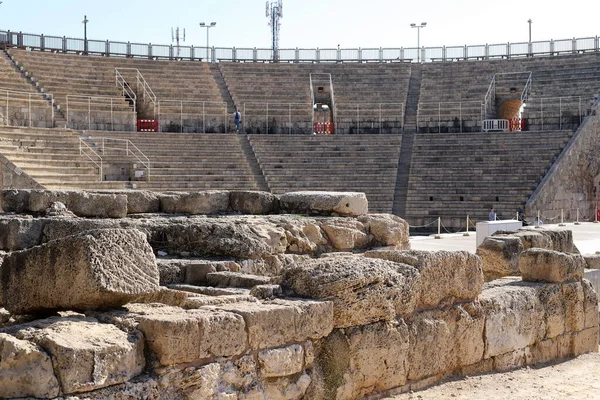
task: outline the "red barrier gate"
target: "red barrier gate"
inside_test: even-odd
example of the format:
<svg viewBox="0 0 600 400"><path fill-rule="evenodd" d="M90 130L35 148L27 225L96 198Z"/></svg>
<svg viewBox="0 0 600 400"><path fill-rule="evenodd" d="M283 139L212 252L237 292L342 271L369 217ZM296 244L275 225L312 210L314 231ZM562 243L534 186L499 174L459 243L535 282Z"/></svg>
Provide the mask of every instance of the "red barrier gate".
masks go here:
<svg viewBox="0 0 600 400"><path fill-rule="evenodd" d="M509 121L510 129L510 131L522 131L525 129L526 123L526 119L524 118L514 118Z"/></svg>
<svg viewBox="0 0 600 400"><path fill-rule="evenodd" d="M137 120L137 131L140 132L158 132L159 123L158 120Z"/></svg>
<svg viewBox="0 0 600 400"><path fill-rule="evenodd" d="M334 134L335 132L334 123L330 122L315 122L314 125L314 133L319 134Z"/></svg>

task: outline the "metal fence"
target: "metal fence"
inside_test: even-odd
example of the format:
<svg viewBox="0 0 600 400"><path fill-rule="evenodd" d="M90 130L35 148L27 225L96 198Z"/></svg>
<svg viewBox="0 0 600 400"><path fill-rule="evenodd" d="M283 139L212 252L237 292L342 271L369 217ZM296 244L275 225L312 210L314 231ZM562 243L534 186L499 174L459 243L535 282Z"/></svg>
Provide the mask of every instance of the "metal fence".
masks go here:
<svg viewBox="0 0 600 400"><path fill-rule="evenodd" d="M242 113L242 128L247 133L254 133L258 134L265 133L274 134L285 133L289 134L304 133L312 133L312 115L313 109L311 103L259 103L245 102Z"/></svg>
<svg viewBox="0 0 600 400"><path fill-rule="evenodd" d="M550 130L577 129L587 114L587 111L582 104L581 96L570 96L566 97L558 97L530 98L527 102L522 116L527 119L527 130Z"/></svg>
<svg viewBox="0 0 600 400"><path fill-rule="evenodd" d="M368 134L399 134L403 132L404 118L404 103L364 103L364 104L350 103L346 104L340 103L336 105L337 114L336 119L336 133L346 133L351 134L355 133Z"/></svg>
<svg viewBox="0 0 600 400"><path fill-rule="evenodd" d="M85 130L133 131L136 130L136 124L137 118L134 104L132 110L126 110L127 106L123 103L124 99L119 97L88 96L82 95L66 95L66 117L67 127L74 129Z"/></svg>
<svg viewBox="0 0 600 400"><path fill-rule="evenodd" d="M186 100L159 100L157 104L157 118L159 122L159 131L164 132L195 133L225 133L229 131L227 111L227 104L220 102L188 101Z"/></svg>
<svg viewBox="0 0 600 400"><path fill-rule="evenodd" d="M297 48L279 49L279 62L393 62L411 61L419 58L425 62L481 59L511 58L535 56L548 56L569 53L600 51L598 36L590 37L543 41L473 45L455 46L382 48L323 48L309 49ZM182 46L91 40L87 40L87 47L84 39L41 35L0 30L0 44L4 44L30 48L68 53L85 53L108 56L116 56L158 59L175 59L205 61L237 61L264 62L273 60L273 53L271 49L251 48L234 48Z"/></svg>
<svg viewBox="0 0 600 400"><path fill-rule="evenodd" d="M55 126L55 119L52 95L8 90L0 89L0 124L7 126L23 126L34 127L51 128Z"/></svg>
<svg viewBox="0 0 600 400"><path fill-rule="evenodd" d="M427 102L419 103L417 114L417 132L426 133L467 132L481 131L485 112L485 106L483 102L479 101L458 101L454 102Z"/></svg>

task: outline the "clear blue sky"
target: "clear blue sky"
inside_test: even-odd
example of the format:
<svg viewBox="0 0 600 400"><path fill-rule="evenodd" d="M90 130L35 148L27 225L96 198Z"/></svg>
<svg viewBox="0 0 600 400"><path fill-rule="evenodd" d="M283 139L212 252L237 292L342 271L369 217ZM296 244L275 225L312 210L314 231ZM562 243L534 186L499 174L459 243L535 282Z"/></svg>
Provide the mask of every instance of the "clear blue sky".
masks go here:
<svg viewBox="0 0 600 400"><path fill-rule="evenodd" d="M417 29L410 29L410 23L427 22L427 27L421 30L421 45L430 46L517 42L528 40L528 19L532 18L532 37L534 41L600 35L597 21L600 15L600 2L592 0L572 0L564 2L529 0L486 1L482 0L372 0L368 1L346 0L322 0L318 1L284 0L280 48L332 48L340 44L342 48L369 47L415 47L417 42ZM0 7L0 29L60 36L83 37L83 15L88 17L88 38L93 39L162 44L171 44L171 27L186 28L186 45L206 46L206 30L199 27L198 22L217 22L217 27L210 29L210 46L270 48L270 31L265 13L265 0L182 0L178 1L138 0L4 0Z"/></svg>

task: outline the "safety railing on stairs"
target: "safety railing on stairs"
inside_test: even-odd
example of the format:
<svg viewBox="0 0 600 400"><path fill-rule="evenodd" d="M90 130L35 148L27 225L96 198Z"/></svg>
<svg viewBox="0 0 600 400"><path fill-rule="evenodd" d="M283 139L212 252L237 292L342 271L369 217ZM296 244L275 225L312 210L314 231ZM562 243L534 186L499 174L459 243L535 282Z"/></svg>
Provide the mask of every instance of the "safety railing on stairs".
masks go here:
<svg viewBox="0 0 600 400"><path fill-rule="evenodd" d="M75 95L66 95L66 119L67 127L74 129L101 130L108 130L113 131L118 130L131 131L136 129L136 107L134 103L132 112L123 101L123 98L116 97Z"/></svg>
<svg viewBox="0 0 600 400"><path fill-rule="evenodd" d="M195 133L216 133L214 132L226 133L227 129L227 103L221 102L189 101L187 100L159 100L157 104L156 118L159 122L159 132L166 132Z"/></svg>
<svg viewBox="0 0 600 400"><path fill-rule="evenodd" d="M151 164L149 158L132 142L128 139L105 137L88 137L84 138L80 138L80 155L85 155L100 168L100 180L103 180L102 170L107 158L122 157L131 157L136 162L142 165L146 172L146 180L150 182L151 170ZM95 156L96 160L91 156Z"/></svg>
<svg viewBox="0 0 600 400"><path fill-rule="evenodd" d="M489 119L494 118L496 113L495 110L495 99L496 91L495 93L496 85L496 75L494 75L486 93L484 97L484 114L483 119Z"/></svg>
<svg viewBox="0 0 600 400"><path fill-rule="evenodd" d="M55 126L54 101L52 94L45 94L0 89L0 124L7 126L23 126L34 127L51 128Z"/></svg>
<svg viewBox="0 0 600 400"><path fill-rule="evenodd" d="M123 96L128 98L132 100L135 105L137 102L137 96L135 92L119 71L118 69L115 69L116 73L115 80L116 85L121 91Z"/></svg>
<svg viewBox="0 0 600 400"><path fill-rule="evenodd" d="M155 119L158 104L157 97L150 86L147 82L142 73L136 68L115 68L115 73L117 81L117 86L120 86L118 82L119 76L123 78L123 73L126 75L125 71L135 72L135 80L136 94L144 101L150 101L152 105L152 110L153 114L152 119ZM128 86L132 86L129 83Z"/></svg>

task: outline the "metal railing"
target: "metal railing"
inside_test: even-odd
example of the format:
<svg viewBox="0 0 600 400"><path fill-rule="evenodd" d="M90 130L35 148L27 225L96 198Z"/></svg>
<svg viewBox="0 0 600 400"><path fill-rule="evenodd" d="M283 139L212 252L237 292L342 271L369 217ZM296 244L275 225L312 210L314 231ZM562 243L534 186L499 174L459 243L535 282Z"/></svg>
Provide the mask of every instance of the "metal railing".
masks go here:
<svg viewBox="0 0 600 400"><path fill-rule="evenodd" d="M577 129L587 114L587 110L583 109L581 96L566 96L564 97L552 97L530 98L526 104L523 115L527 119L528 130L569 129Z"/></svg>
<svg viewBox="0 0 600 400"><path fill-rule="evenodd" d="M383 48L318 48L314 49L290 48L279 50L279 61L284 62L399 62L416 60L419 51L423 62L466 60L506 59L524 57L548 56L569 53L600 51L598 36L589 37L542 41L455 46ZM135 57L151 59L176 59L197 61L257 61L268 62L273 60L272 50L259 48L229 48L211 47L209 60L201 58L207 52L207 47L163 45L111 41L87 40L87 47L84 39L41 35L0 30L0 36L7 45L68 53L91 54L107 56Z"/></svg>
<svg viewBox="0 0 600 400"><path fill-rule="evenodd" d="M127 106L123 102L123 98L119 97L89 96L83 95L66 95L66 117L67 127L74 129L103 130L126 130L130 131L136 129L136 107L134 102L132 111L126 111L122 109Z"/></svg>
<svg viewBox="0 0 600 400"><path fill-rule="evenodd" d="M313 109L312 103L259 103L247 102L244 103L242 119L243 123L243 130L247 133L254 133L258 134L267 133L311 133L313 128Z"/></svg>
<svg viewBox="0 0 600 400"><path fill-rule="evenodd" d="M115 82L117 87L121 89L122 96L127 97L133 100L134 104L137 103L137 96L135 92L130 86L129 84L122 75L116 67L115 70Z"/></svg>
<svg viewBox="0 0 600 400"><path fill-rule="evenodd" d="M7 126L22 126L51 128L55 126L55 119L53 103L54 102L52 94L42 94L27 92L8 90L0 88L0 124ZM3 111L4 115L1 115Z"/></svg>
<svg viewBox="0 0 600 400"><path fill-rule="evenodd" d="M91 137L79 138L79 145L80 155L85 155L99 168L100 174L100 181L103 181L103 166L107 163L105 159L111 157L131 157L145 168L147 176L147 180L150 181L150 160L137 146L128 139L104 137ZM113 142L120 144L120 146L110 145L106 144Z"/></svg>
<svg viewBox="0 0 600 400"><path fill-rule="evenodd" d="M116 81L118 87L122 87L118 80L122 79L126 83L129 88L135 95L133 98L137 103L137 95L140 95L141 99L145 101L148 100L152 103L152 108L153 118L157 117L156 116L156 109L158 105L157 97L150 86L147 82L142 73L136 68L115 68ZM121 72L122 71L130 71L135 72L135 79L136 89L134 93L133 91ZM123 95L127 94L124 90ZM127 74L124 72L125 76Z"/></svg>
<svg viewBox="0 0 600 400"><path fill-rule="evenodd" d="M84 155L98 167L99 171L99 181L103 181L103 160L101 156L90 146L81 138L79 140L79 154Z"/></svg>
<svg viewBox="0 0 600 400"><path fill-rule="evenodd" d="M228 122L227 103L221 102L192 101L184 100L159 100L157 104L157 118L159 122L159 132L166 132L195 133L212 133L219 132L224 133L228 131Z"/></svg>
<svg viewBox="0 0 600 400"><path fill-rule="evenodd" d="M343 133L375 133L398 134L402 133L404 124L404 103L397 103L339 103L337 107L337 117L336 132Z"/></svg>
<svg viewBox="0 0 600 400"><path fill-rule="evenodd" d="M420 102L417 111L416 122L417 132L429 133L434 132L440 133L447 132L464 132L481 131L482 121L485 120L485 104L480 101L456 101L454 102Z"/></svg>
<svg viewBox="0 0 600 400"><path fill-rule="evenodd" d="M497 118L496 107L496 96L499 90L498 87L501 83L504 83L505 89L512 88L517 88L521 83L524 78L523 88L520 95L521 102L525 104L531 91L532 79L532 72L528 71L523 72L516 72L496 73L493 77L484 98L484 119L493 119ZM521 79L518 77L524 77Z"/></svg>

